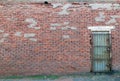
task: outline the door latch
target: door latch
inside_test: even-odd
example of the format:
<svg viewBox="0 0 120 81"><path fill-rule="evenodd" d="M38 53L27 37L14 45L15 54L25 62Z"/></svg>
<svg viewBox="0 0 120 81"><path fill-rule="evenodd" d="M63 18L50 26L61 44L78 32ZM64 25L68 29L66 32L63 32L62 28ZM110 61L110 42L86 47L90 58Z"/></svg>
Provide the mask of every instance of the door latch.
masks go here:
<svg viewBox="0 0 120 81"><path fill-rule="evenodd" d="M107 51L109 52L110 51L110 47L107 47Z"/></svg>

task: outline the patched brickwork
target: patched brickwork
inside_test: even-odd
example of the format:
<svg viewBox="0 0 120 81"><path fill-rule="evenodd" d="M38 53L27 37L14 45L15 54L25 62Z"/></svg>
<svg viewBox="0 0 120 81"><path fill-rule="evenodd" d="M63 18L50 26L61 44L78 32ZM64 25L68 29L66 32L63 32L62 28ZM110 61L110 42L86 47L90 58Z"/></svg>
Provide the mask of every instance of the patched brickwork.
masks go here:
<svg viewBox="0 0 120 81"><path fill-rule="evenodd" d="M120 34L119 30L120 18L120 5L116 3L113 4L109 3L104 3L106 4L101 3L96 5L96 3L89 4L79 3L70 3L60 4L56 3L52 4L30 3L16 3L12 4L1 4L0 7L0 75L24 75L45 74L62 74L73 73L86 72L90 72L91 68L90 40L90 35L91 31L87 29L90 26L115 26L116 28L112 32L112 65L112 69L115 70L120 70L120 56L119 51L120 45L119 47ZM107 7L105 6L108 5Z"/></svg>

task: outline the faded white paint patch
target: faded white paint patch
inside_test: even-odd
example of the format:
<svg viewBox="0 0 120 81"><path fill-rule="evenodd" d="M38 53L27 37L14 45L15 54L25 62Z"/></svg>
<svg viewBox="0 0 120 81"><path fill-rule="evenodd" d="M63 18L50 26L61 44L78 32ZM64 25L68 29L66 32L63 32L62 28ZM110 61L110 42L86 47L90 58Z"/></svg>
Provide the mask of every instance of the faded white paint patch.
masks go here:
<svg viewBox="0 0 120 81"><path fill-rule="evenodd" d="M3 31L5 30L0 30L1 33L5 32Z"/></svg>
<svg viewBox="0 0 120 81"><path fill-rule="evenodd" d="M96 16L95 21L100 22L106 21L105 20L105 16L103 12L99 12L99 17L97 17Z"/></svg>
<svg viewBox="0 0 120 81"><path fill-rule="evenodd" d="M120 16L118 15L112 15L111 18L120 18Z"/></svg>
<svg viewBox="0 0 120 81"><path fill-rule="evenodd" d="M89 7L90 5L93 10L100 9L105 9L110 10L115 9L113 10L117 9L120 9L120 4L116 4L108 3L92 3L94 4L89 4Z"/></svg>
<svg viewBox="0 0 120 81"><path fill-rule="evenodd" d="M54 3L52 4L54 9L55 8L62 6L62 4L60 3Z"/></svg>
<svg viewBox="0 0 120 81"><path fill-rule="evenodd" d="M42 27L34 27L34 29L38 30Z"/></svg>
<svg viewBox="0 0 120 81"><path fill-rule="evenodd" d="M30 23L35 23L35 19L33 18L28 18L24 21Z"/></svg>
<svg viewBox="0 0 120 81"><path fill-rule="evenodd" d="M112 19L110 19L107 23L106 21L107 26L108 24L112 24L117 22L115 18L114 18Z"/></svg>
<svg viewBox="0 0 120 81"><path fill-rule="evenodd" d="M115 24L113 23L118 24L116 20L116 18L120 18L120 16L116 15L111 16L111 19L107 22L106 23L107 25L111 24Z"/></svg>
<svg viewBox="0 0 120 81"><path fill-rule="evenodd" d="M63 35L62 38L67 39L71 38L70 37L69 35Z"/></svg>
<svg viewBox="0 0 120 81"><path fill-rule="evenodd" d="M37 30L41 29L39 28L41 27L36 27L37 25L37 20L33 18L28 18L24 21L31 24L28 25L28 28L33 28Z"/></svg>
<svg viewBox="0 0 120 81"><path fill-rule="evenodd" d="M29 40L36 42L37 42L37 39L35 38L30 38Z"/></svg>
<svg viewBox="0 0 120 81"><path fill-rule="evenodd" d="M8 33L4 33L3 36L4 37L8 37L10 35Z"/></svg>
<svg viewBox="0 0 120 81"><path fill-rule="evenodd" d="M69 28L69 26L65 26L67 27L63 27L60 29L64 30L68 30Z"/></svg>
<svg viewBox="0 0 120 81"><path fill-rule="evenodd" d="M70 27L71 30L77 30L77 28L75 27Z"/></svg>
<svg viewBox="0 0 120 81"><path fill-rule="evenodd" d="M50 27L51 25L50 30L56 30L58 28L55 28L61 26L61 24L57 23L51 23Z"/></svg>
<svg viewBox="0 0 120 81"><path fill-rule="evenodd" d="M66 10L73 5L69 3L67 4L66 4L61 8L65 10Z"/></svg>
<svg viewBox="0 0 120 81"><path fill-rule="evenodd" d="M33 18L28 18L24 21L31 24L27 26L29 27L27 28L33 28L37 25L37 21Z"/></svg>
<svg viewBox="0 0 120 81"><path fill-rule="evenodd" d="M9 33L5 33L1 36L4 37L0 39L0 43L2 43L6 40L9 35Z"/></svg>
<svg viewBox="0 0 120 81"><path fill-rule="evenodd" d="M76 30L78 29L75 27L65 26L67 27L63 27L60 29L65 30L69 30L67 29Z"/></svg>
<svg viewBox="0 0 120 81"><path fill-rule="evenodd" d="M59 15L69 15L69 12L65 10L61 10L63 11L59 12Z"/></svg>
<svg viewBox="0 0 120 81"><path fill-rule="evenodd" d="M56 30L58 28L56 27L61 27L61 29L62 30L66 30L70 29L73 30L77 30L77 27L69 26L69 22L65 22L61 24L59 23L53 23L49 26L51 26L50 29L51 30ZM62 27L60 26L64 26Z"/></svg>
<svg viewBox="0 0 120 81"><path fill-rule="evenodd" d="M11 18L7 18L7 20L12 21L17 21L18 19L19 18L12 17Z"/></svg>
<svg viewBox="0 0 120 81"><path fill-rule="evenodd" d="M120 9L120 4L113 4L113 8L114 10L119 9Z"/></svg>
<svg viewBox="0 0 120 81"><path fill-rule="evenodd" d="M6 38L2 38L1 40L0 38L0 43L3 43L4 42Z"/></svg>
<svg viewBox="0 0 120 81"><path fill-rule="evenodd" d="M56 27L50 27L50 30L56 30Z"/></svg>
<svg viewBox="0 0 120 81"><path fill-rule="evenodd" d="M69 25L69 22L64 22L64 25Z"/></svg>
<svg viewBox="0 0 120 81"><path fill-rule="evenodd" d="M71 4L66 4L62 7L62 11L57 14L62 15L69 15L69 13L67 9L71 7L73 5Z"/></svg>
<svg viewBox="0 0 120 81"><path fill-rule="evenodd" d="M28 38L33 37L37 34L33 33L27 33L23 35L25 36L23 37Z"/></svg>
<svg viewBox="0 0 120 81"><path fill-rule="evenodd" d="M22 32L17 32L13 35L20 37L22 36Z"/></svg>
<svg viewBox="0 0 120 81"><path fill-rule="evenodd" d="M61 24L57 23L52 23L51 25L52 27L61 26Z"/></svg>
<svg viewBox="0 0 120 81"><path fill-rule="evenodd" d="M92 3L94 4L89 4L89 7L90 5L93 10L100 9L104 9L111 10L112 8L112 4L110 3Z"/></svg>

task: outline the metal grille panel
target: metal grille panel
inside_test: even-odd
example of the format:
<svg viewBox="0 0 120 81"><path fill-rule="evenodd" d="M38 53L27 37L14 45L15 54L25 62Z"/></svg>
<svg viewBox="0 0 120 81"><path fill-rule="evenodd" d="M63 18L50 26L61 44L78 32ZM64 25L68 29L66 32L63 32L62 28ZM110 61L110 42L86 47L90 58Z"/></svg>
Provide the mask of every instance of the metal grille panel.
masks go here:
<svg viewBox="0 0 120 81"><path fill-rule="evenodd" d="M96 72L103 72L111 70L110 69L110 36L109 32L94 32L92 33L93 37L93 71Z"/></svg>

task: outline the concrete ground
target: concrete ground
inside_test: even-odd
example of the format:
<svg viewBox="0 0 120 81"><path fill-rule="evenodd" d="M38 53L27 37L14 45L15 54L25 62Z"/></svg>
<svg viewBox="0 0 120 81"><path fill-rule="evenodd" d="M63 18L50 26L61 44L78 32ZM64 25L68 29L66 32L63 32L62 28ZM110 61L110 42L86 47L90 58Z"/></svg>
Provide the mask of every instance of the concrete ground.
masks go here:
<svg viewBox="0 0 120 81"><path fill-rule="evenodd" d="M22 78L16 79L18 78L14 79L0 79L0 81L120 81L120 74L115 74L117 73L113 74L94 74L80 75L71 75L67 76L69 75L65 76L62 76L53 80L54 79L46 78L46 79L32 78L28 77L30 78Z"/></svg>

